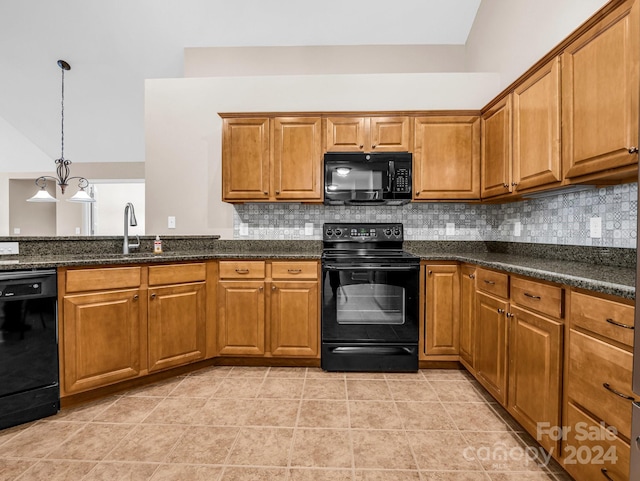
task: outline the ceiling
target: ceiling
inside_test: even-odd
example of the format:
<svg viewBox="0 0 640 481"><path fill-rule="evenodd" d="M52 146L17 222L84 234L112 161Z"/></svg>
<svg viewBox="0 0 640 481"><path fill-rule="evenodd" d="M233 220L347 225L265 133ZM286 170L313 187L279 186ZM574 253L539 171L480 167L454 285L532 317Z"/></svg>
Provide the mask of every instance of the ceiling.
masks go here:
<svg viewBox="0 0 640 481"><path fill-rule="evenodd" d="M132 0L125 1L85 0L0 0L0 61L3 67L0 77L0 119L51 159L58 158L60 149L60 70L55 62L62 58L71 64L71 70L65 74L65 157L78 162L144 161L144 80L151 78L173 78L183 76L183 52L185 47L369 45L465 45L481 0L325 0L321 2L294 0Z"/></svg>

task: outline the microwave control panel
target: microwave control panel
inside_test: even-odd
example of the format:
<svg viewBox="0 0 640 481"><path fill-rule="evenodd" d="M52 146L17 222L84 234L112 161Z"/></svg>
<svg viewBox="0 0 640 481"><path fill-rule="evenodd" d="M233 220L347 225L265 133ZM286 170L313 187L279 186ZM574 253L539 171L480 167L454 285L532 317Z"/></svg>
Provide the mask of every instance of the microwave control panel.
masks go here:
<svg viewBox="0 0 640 481"><path fill-rule="evenodd" d="M393 184L392 191L402 193L411 193L411 181L409 169L403 168L398 168L395 173L395 178Z"/></svg>

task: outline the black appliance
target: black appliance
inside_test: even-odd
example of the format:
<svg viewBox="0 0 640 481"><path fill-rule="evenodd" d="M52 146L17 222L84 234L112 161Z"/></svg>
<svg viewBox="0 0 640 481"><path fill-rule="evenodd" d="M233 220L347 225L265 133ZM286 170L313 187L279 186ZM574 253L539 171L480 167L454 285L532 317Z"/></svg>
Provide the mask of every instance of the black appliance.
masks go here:
<svg viewBox="0 0 640 481"><path fill-rule="evenodd" d="M59 394L58 344L57 321L57 286L55 270L42 270L38 271L14 271L0 272L0 429L31 421L57 413L60 405Z"/></svg>
<svg viewBox="0 0 640 481"><path fill-rule="evenodd" d="M419 306L419 258L403 251L403 224L326 223L323 227L322 282L322 330L321 367L328 371L382 371L397 372L414 371L418 370Z"/></svg>
<svg viewBox="0 0 640 481"><path fill-rule="evenodd" d="M407 152L375 153L341 153L331 152L324 155L325 181L324 203L330 205L374 205L378 204L391 205L400 205L408 203L412 196L412 154Z"/></svg>

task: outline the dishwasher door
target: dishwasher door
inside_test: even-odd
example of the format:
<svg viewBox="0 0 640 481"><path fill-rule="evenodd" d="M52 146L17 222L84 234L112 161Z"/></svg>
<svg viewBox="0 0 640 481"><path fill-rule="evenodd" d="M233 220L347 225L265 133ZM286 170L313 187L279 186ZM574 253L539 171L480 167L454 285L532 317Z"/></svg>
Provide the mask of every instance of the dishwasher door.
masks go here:
<svg viewBox="0 0 640 481"><path fill-rule="evenodd" d="M56 413L59 409L59 381L57 313L57 283L55 270L19 271L0 272L0 429L30 421Z"/></svg>

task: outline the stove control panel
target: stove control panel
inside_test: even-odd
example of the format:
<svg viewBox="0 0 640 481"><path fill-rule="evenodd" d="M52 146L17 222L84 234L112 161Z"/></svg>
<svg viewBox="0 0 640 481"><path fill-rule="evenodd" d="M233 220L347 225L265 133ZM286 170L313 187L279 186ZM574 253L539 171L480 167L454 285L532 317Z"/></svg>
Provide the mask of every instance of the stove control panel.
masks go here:
<svg viewBox="0 0 640 481"><path fill-rule="evenodd" d="M330 241L340 240L343 241L365 241L370 242L399 241L403 241L403 225L398 223L383 224L361 223L357 224L345 223L332 224L326 223L323 229L323 240Z"/></svg>

